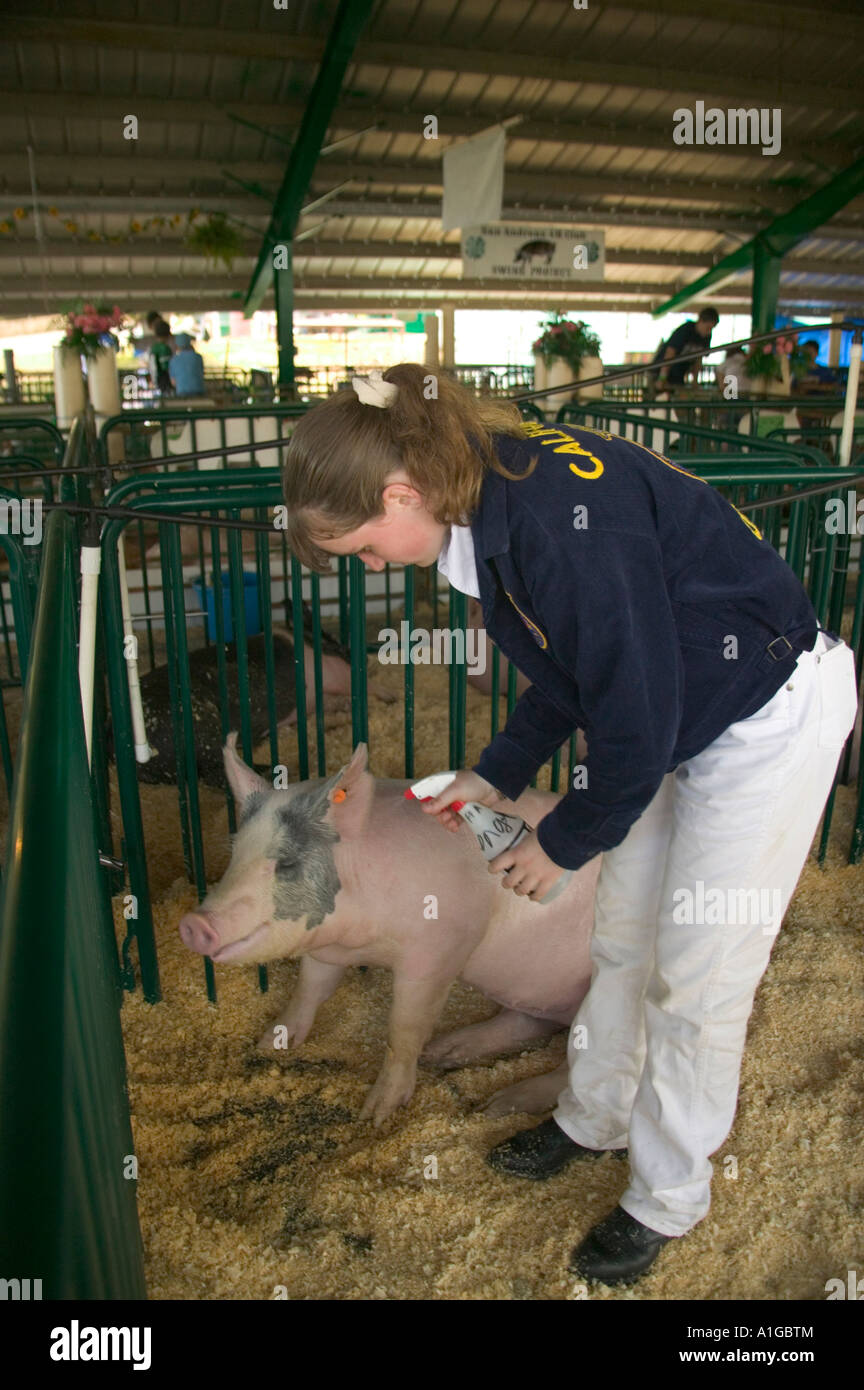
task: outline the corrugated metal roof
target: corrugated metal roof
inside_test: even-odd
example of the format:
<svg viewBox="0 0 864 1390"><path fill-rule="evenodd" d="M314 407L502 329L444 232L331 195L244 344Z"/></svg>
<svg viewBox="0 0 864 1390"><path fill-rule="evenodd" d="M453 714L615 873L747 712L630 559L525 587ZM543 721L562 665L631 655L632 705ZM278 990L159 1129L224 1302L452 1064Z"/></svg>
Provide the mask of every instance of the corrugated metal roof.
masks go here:
<svg viewBox="0 0 864 1390"><path fill-rule="evenodd" d="M800 0L729 0L711 12L698 0L608 0L579 11L561 0L379 0L351 58L324 142L310 182L306 203L338 193L300 217L294 254L296 305L334 308L360 302L496 306L532 303L652 308L859 157L864 146L864 11L842 0L813 6ZM29 0L26 15L4 1L0 88L0 236L0 315L45 314L76 294L111 295L130 309L238 308L245 296L291 147L315 82L337 8L336 0L292 4L283 11L255 0L233 0L217 10L184 0L166 8L138 0ZM447 146L514 114L522 119L508 131L503 217L601 227L606 233L607 263L604 283L576 288L461 279L460 235L440 231L441 157ZM781 278L781 305L859 310L864 297L864 199L857 199L788 255ZM710 106L780 108L782 149L771 157L750 146L674 144L674 112L699 100ZM208 264L184 245L188 213L227 212L245 242L230 271ZM720 307L742 309L749 303L749 277L738 275L708 295ZM36 238L28 149L32 151L43 238ZM423 118L437 115L439 139L424 139ZM123 117L137 116L137 140L123 139Z"/></svg>

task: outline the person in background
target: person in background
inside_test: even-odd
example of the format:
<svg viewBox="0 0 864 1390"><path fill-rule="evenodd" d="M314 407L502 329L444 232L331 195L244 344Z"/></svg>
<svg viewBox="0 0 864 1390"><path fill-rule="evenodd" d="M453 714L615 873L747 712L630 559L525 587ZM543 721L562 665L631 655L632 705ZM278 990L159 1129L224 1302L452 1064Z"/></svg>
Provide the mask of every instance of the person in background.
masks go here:
<svg viewBox="0 0 864 1390"><path fill-rule="evenodd" d="M169 377L177 396L200 396L205 394L203 357L193 348L193 340L188 333L182 332L175 335L176 351L168 364Z"/></svg>
<svg viewBox="0 0 864 1390"><path fill-rule="evenodd" d="M158 390L164 394L172 392L172 383L168 368L172 357L171 334L169 325L158 317L153 326L155 340L150 349L149 359L151 380Z"/></svg>
<svg viewBox="0 0 864 1390"><path fill-rule="evenodd" d="M714 371L718 389L725 400L736 400L747 396L749 383L743 372L744 364L747 358L747 352L743 344L733 344L727 350L723 362L715 366ZM718 426L723 431L737 431L741 416L737 410L730 409L718 412ZM727 447L724 443L723 452L727 451Z"/></svg>
<svg viewBox="0 0 864 1390"><path fill-rule="evenodd" d="M801 344L802 350L807 353L810 359L810 365L805 375L799 379L796 385L796 392L803 395L838 394L840 383L836 373L829 368L819 365L816 360L819 352L819 344L817 340L807 340Z"/></svg>
<svg viewBox="0 0 864 1390"><path fill-rule="evenodd" d="M747 356L746 350L742 344L733 344L727 349L723 362L714 367L714 371L718 387L722 394L727 387L725 399L731 399L746 395L747 378L743 375L743 366ZM731 389L732 383L727 381L727 378L733 378L735 386L735 395Z"/></svg>
<svg viewBox="0 0 864 1390"><path fill-rule="evenodd" d="M153 310L148 313L145 320L148 331L146 337L150 340L148 347L151 341L155 341L157 325L162 324L168 329L169 344L173 352L174 344L169 325L159 311Z"/></svg>
<svg viewBox="0 0 864 1390"><path fill-rule="evenodd" d="M677 328L659 347L652 363L656 375L655 392L668 388L679 389L685 385L688 378L696 379L701 363L701 357L685 362L677 362L678 357L710 344L711 334L719 319L717 311L710 307L701 312L697 320L689 320Z"/></svg>

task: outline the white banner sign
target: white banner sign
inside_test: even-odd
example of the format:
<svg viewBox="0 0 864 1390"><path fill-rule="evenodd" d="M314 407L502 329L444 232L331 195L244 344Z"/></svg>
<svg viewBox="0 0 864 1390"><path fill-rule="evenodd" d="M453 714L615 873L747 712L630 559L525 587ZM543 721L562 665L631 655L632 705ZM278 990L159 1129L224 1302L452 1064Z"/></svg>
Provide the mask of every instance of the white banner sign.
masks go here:
<svg viewBox="0 0 864 1390"><path fill-rule="evenodd" d="M480 221L495 221L500 219L503 195L506 132L502 125L498 125L459 145L447 149L443 155L442 231L452 230Z"/></svg>
<svg viewBox="0 0 864 1390"><path fill-rule="evenodd" d="M464 230L462 240L463 278L492 278L529 280L537 282L546 280L603 281L605 272L605 233L601 230L587 230L561 225L539 224L528 225L496 223L471 227Z"/></svg>

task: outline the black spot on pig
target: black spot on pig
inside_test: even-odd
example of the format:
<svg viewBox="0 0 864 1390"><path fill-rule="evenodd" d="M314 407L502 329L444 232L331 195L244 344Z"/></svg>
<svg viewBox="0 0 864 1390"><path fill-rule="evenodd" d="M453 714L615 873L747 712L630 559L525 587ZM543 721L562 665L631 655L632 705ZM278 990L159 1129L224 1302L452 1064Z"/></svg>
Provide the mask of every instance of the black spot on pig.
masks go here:
<svg viewBox="0 0 864 1390"><path fill-rule="evenodd" d="M288 804L275 809L278 826L270 854L276 861L273 895L276 920L307 918L306 929L311 931L335 910L335 898L341 886L336 869L332 846L339 838L338 833L323 820L329 804L321 787L296 792Z"/></svg>
<svg viewBox="0 0 864 1390"><path fill-rule="evenodd" d="M267 799L267 794L262 791L256 791L251 793L246 797L241 806L238 821L238 829L248 822L257 812Z"/></svg>

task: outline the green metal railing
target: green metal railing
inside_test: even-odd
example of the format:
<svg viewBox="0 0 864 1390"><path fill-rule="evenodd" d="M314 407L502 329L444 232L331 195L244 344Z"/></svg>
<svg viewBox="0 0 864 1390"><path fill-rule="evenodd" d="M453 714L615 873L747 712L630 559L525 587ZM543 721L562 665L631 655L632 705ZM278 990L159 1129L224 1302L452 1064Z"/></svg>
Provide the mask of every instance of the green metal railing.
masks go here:
<svg viewBox="0 0 864 1390"><path fill-rule="evenodd" d="M103 462L116 464L124 458L130 467L157 457L166 459L165 468L201 468L201 463L173 462L171 454L191 453L202 460L204 470L233 467L248 462L256 466L281 466L283 455L281 441L289 442L294 422L309 410L308 404L287 405L189 408L174 407L142 412L128 411L105 420L99 432L99 450ZM260 443L269 439L277 440L272 449L278 457L260 462ZM252 456L250 461L239 458L237 453L223 452L232 445L259 445L245 450ZM206 452L215 450L214 457L206 458Z"/></svg>
<svg viewBox="0 0 864 1390"><path fill-rule="evenodd" d="M798 441L811 448L818 448L831 463L835 461L842 434L842 427L820 426L812 426L805 423L793 428L786 426L769 429L763 436L767 442L775 442L781 445ZM853 430L851 444L852 449L860 448L864 442L864 416L858 414Z"/></svg>
<svg viewBox="0 0 864 1390"><path fill-rule="evenodd" d="M33 457L46 464L50 462L58 464L62 461L65 452L66 442L63 435L54 423L39 417L9 416L0 415L0 463L5 468L21 454Z"/></svg>
<svg viewBox="0 0 864 1390"><path fill-rule="evenodd" d="M144 1299L146 1295L136 1201L136 1173L119 1010L122 997L108 883L100 859L100 841L86 749L78 670L74 523L58 511L48 518L8 836L7 869L0 904L0 1104L4 1141L0 1149L0 1264L5 1278L40 1279L44 1299Z"/></svg>
<svg viewBox="0 0 864 1390"><path fill-rule="evenodd" d="M44 524L44 504L59 498L70 500L76 495L74 483L49 471L51 465L73 465L86 456L83 425L71 431L68 445L54 426L35 418L15 421L14 425L0 420L0 441L4 446L25 444L34 454L11 452L0 456L0 512L5 520L0 527L0 553L4 562L0 570L0 635L6 672L0 677L0 752L7 795L11 795L14 759L5 692L23 687L27 671L43 544L34 537ZM26 537L18 517L26 507L34 524L34 536ZM13 611L11 625L7 606Z"/></svg>
<svg viewBox="0 0 864 1390"><path fill-rule="evenodd" d="M614 432L664 454L672 453L677 458L683 454L752 455L757 458L764 453L786 452L791 463L799 460L814 466L824 463L824 455L821 451L802 444L781 443L764 439L757 434L743 434L668 418L656 418L645 409L597 400L586 404L569 403L560 409L555 422L588 425L592 428Z"/></svg>
<svg viewBox="0 0 864 1390"><path fill-rule="evenodd" d="M177 780L184 862L201 898L206 892L207 874L199 808L189 668L188 623L202 611L188 612L177 522L197 517L210 540L214 572L221 571L224 538L232 608L235 617L241 753L251 763L254 738L249 719L249 684L242 585L242 531L254 530L265 645L271 767L278 764L277 718L272 663L273 618L269 584L272 532L266 516L282 500L278 470L237 468L212 474L137 475L115 486L105 505L125 512L107 524L102 537L107 662L119 786L131 890L137 901L139 914L124 945L124 982L131 988L135 977L129 949L136 940L146 998L159 999L158 967L149 899L142 816L133 746L127 675L123 659L117 540L124 527L143 511L158 519L164 611L150 615L165 622L174 746L178 749ZM852 602L853 640L860 672L862 604L864 600L857 541L825 533L825 497L844 496L855 476L852 470L791 466L784 452L734 462L714 455L688 458L704 478L750 514L805 584L822 624L838 629ZM378 648L368 629L365 568L355 556L340 568L339 614L348 624L339 628L351 647L351 709L353 742L369 741L366 658ZM290 558L283 569L284 605L295 633L303 630L302 598L306 587L315 619L314 662L317 775L327 774L320 657L320 581ZM456 767L464 764L467 675L464 664L453 664L449 673L449 763ZM298 776L310 776L309 725L305 699L305 660L302 642L295 642ZM414 776L415 671L409 661L404 670L405 776ZM216 650L222 741L229 731L229 697L224 649L220 640ZM404 571L403 615L412 629L415 616L416 576L411 566ZM451 589L447 616L451 630L465 626L467 599ZM490 738L498 729L500 676L494 663ZM217 634L225 633L221 584L213 593ZM508 712L515 702L516 672L511 665L507 682ZM552 762L552 789L559 790L562 753ZM207 960L204 973L210 998L215 998L213 967ZM229 829L235 830L233 799L225 791ZM786 493L781 507L768 505L770 500ZM857 825L864 819L864 804L859 804ZM570 741L569 760L573 761L575 737ZM256 521L242 516L252 508ZM398 597L388 589L388 605ZM830 829L830 806L824 834Z"/></svg>
<svg viewBox="0 0 864 1390"><path fill-rule="evenodd" d="M150 666L158 664L153 630L164 624L172 726L177 758L177 790L183 852L188 877L203 897L207 881L198 793L189 663L190 635L199 621L205 646L212 643L202 608L187 603L190 562L181 553L179 525L195 523L198 543L197 569L200 585L227 570L231 609L236 621L237 694L242 754L250 761L262 730L251 728L243 587L243 532L253 534L264 643L268 722L265 734L273 767L279 758L273 648L274 614L281 608L286 627L302 632L304 597L311 603L316 774L327 774L327 750L323 716L321 632L326 616L320 577L303 572L270 522L271 509L282 503L279 468L253 467L195 471L195 457L177 459L183 471L167 473L151 466L116 484L98 506L107 518L101 539L103 557L101 638L96 653L108 679L128 878L139 909L123 945L123 983L134 987L133 943L137 948L145 997L155 1001L160 995L125 656L117 542L128 528L151 523L159 552L159 585L151 585L151 570L141 552L145 608L134 620L146 626ZM858 541L825 536L824 498L799 495L815 481L841 491L852 479L852 471L814 469L795 451L762 443L745 458L713 454L687 454L687 466L723 491L736 506L752 511L756 522L805 583L822 620L837 629L850 602L848 587L860 562ZM381 644L370 624L367 588L379 583L355 557L340 560L330 614L339 639L351 650L351 709L353 742L368 741L367 659ZM396 613L413 627L420 586L425 585L434 627L444 626L438 575L429 591L429 571L387 566L383 574L385 626L393 628ZM449 762L456 767L464 764L467 673L464 664L454 662L449 669ZM305 705L306 674L303 642L294 643L297 714L297 769L301 779L310 776L310 717ZM214 581L215 655L223 742L230 726L222 584ZM101 826L109 843L108 786L102 752L105 718L94 718L94 776ZM410 661L404 665L405 776L414 776L415 672ZM497 660L493 661L490 738L498 731L498 696L505 684L508 714L516 701L516 670L502 683ZM466 626L467 599L449 590L446 623L452 631ZM552 789L559 790L562 752L551 762ZM239 447L259 451L274 448L269 436ZM765 505L765 498L787 492L782 508ZM235 829L233 799L225 792L229 828ZM861 661L859 577L856 660ZM216 997L211 964L206 962L208 991ZM77 496L86 500L88 484L79 477ZM97 678L95 698L104 700L104 686ZM108 462L104 431L100 467ZM575 736L570 740L569 761L574 761ZM212 453L234 446L218 443Z"/></svg>
<svg viewBox="0 0 864 1390"><path fill-rule="evenodd" d="M172 726L177 766L178 805L186 872L203 897L207 880L199 807L189 667L189 621L204 617L203 610L188 611L184 594L190 579L184 573L177 519L200 518L201 536L208 535L214 575L223 571L223 529L237 656L237 695L240 711L240 744L244 758L252 762L253 735L249 715L249 680L242 584L242 533L251 530L256 537L256 564L265 656L271 767L278 764L277 710L274 686L272 572L274 541L278 568L281 553L283 604L293 632L303 632L302 600L305 586L313 617L313 666L317 775L327 773L320 638L320 576L303 572L266 518L282 500L279 469L234 469L211 474L148 474L125 479L105 498L106 511L123 509L123 515L106 523L102 535L102 595L114 746L131 890L139 907L123 949L124 982L131 987L133 976L130 949L136 941L146 998L155 1001L160 995L126 665L123 650L123 625L117 543L123 531L142 511L157 522L161 561L162 609L151 608L139 619L147 623L153 657L152 625L164 622ZM381 644L368 630L365 568L355 556L339 564L339 631L343 642L350 643L352 736L354 743L368 740L367 659ZM309 733L304 645L294 642L299 778L310 776ZM451 708L450 757L458 763L464 758L467 673L463 663L449 667ZM222 585L213 585L217 684L223 742L230 728ZM405 667L406 776L413 775L414 671L410 662ZM413 567L405 568L402 615L413 627L417 584ZM467 598L450 590L450 629L466 627ZM384 625L392 628L398 599L387 567ZM508 681L508 713L515 702L516 672L511 666ZM234 800L225 792L229 826L234 829ZM207 962L207 986L213 996L212 966ZM251 508L256 520L242 519L241 513ZM435 583L433 610L437 613L439 591ZM493 731L499 710L493 700Z"/></svg>

